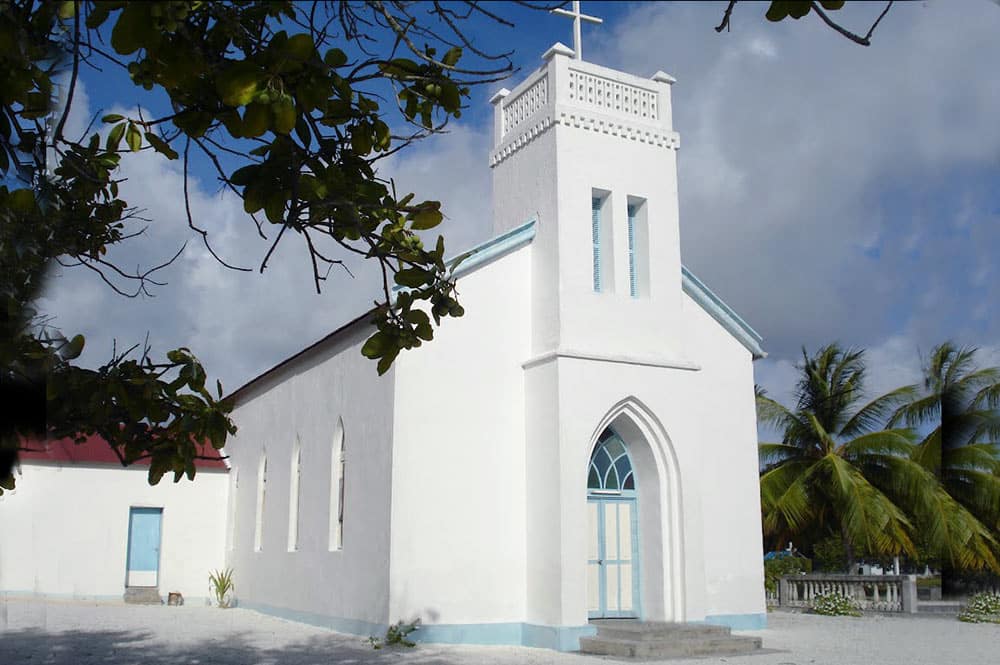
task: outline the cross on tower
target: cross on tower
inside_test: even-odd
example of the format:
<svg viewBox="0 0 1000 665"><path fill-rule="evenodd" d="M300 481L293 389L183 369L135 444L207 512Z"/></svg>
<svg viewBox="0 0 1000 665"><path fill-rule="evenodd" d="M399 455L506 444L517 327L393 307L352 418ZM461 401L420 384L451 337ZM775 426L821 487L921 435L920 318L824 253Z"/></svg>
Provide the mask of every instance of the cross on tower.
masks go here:
<svg viewBox="0 0 1000 665"><path fill-rule="evenodd" d="M579 0L572 1L572 12L561 8L552 9L551 12L559 15L573 18L574 28L574 36L573 40L574 58L578 60L582 60L582 50L581 21L586 21L592 23L599 24L603 23L603 19L583 14L581 11Z"/></svg>

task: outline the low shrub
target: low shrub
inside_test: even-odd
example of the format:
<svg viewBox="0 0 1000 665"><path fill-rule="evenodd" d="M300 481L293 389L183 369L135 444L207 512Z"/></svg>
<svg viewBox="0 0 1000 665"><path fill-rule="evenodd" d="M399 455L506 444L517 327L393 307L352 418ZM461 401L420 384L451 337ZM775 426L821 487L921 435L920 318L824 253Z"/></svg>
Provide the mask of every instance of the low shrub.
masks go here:
<svg viewBox="0 0 1000 665"><path fill-rule="evenodd" d="M232 601L232 595L234 591L233 572L231 568L223 570L217 570L210 573L209 577L211 593L215 596L218 608L228 608Z"/></svg>
<svg viewBox="0 0 1000 665"><path fill-rule="evenodd" d="M959 620L972 623L1000 623L1000 594L986 592L974 595L970 600L963 611L958 616Z"/></svg>
<svg viewBox="0 0 1000 665"><path fill-rule="evenodd" d="M851 598L836 592L828 592L818 595L813 599L811 608L814 613L829 616L862 616L858 602Z"/></svg>
<svg viewBox="0 0 1000 665"><path fill-rule="evenodd" d="M418 629L420 621L419 618L413 622L408 624L401 620L394 625L389 626L383 640L373 636L368 637L368 644L374 649L380 649L384 646L393 646L400 645L408 647L414 647L415 643L408 639L408 635Z"/></svg>

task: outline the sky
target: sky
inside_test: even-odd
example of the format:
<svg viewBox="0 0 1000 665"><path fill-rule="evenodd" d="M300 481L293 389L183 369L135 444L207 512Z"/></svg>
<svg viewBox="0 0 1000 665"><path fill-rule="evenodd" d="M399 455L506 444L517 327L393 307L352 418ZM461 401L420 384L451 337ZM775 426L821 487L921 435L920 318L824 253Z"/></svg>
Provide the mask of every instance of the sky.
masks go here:
<svg viewBox="0 0 1000 665"><path fill-rule="evenodd" d="M828 29L814 16L772 24L763 19L766 3L738 3L729 33L714 32L727 3L583 3L585 12L604 17L604 25L584 27L585 60L644 76L662 69L678 79L673 89L674 124L682 139L678 155L682 260L763 336L768 358L755 362L755 380L776 398L789 404L803 347L810 351L831 342L867 349L872 394L919 380L921 359L936 344L949 339L981 348L982 361L1000 364L1000 96L1000 5L986 1L897 3L878 27L871 47L856 46ZM232 272L215 263L185 222L180 165L144 152L124 158L122 195L150 221L144 235L115 250L111 257L126 266L158 264L187 242L182 256L159 276L169 282L150 298L122 299L84 268L61 269L54 274L42 305L66 333L87 335L83 363L98 366L113 352L148 339L155 355L179 346L190 347L228 392L365 311L379 294L372 266L350 264L355 277L337 271L317 296L305 251L296 243L282 243L264 274ZM492 49L513 49L518 72L508 81L475 89L467 111L448 133L402 151L380 167L403 189L442 202L448 220L440 227L453 253L490 237L490 95L503 85L510 88L541 63L540 55L555 42L573 43L568 19L513 9L516 27L478 26L475 44ZM192 206L217 251L230 262L257 267L268 247L240 206L202 168L192 182ZM112 72L85 72L69 128L82 130L94 113L134 109L136 103L158 105ZM883 4L850 2L837 19L857 32L865 32Z"/></svg>

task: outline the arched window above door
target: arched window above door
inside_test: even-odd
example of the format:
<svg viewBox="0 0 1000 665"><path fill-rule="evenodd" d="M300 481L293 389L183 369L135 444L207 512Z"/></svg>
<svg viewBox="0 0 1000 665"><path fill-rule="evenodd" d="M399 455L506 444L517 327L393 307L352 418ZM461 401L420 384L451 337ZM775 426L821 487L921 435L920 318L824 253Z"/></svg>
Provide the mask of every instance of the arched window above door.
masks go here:
<svg viewBox="0 0 1000 665"><path fill-rule="evenodd" d="M612 429L608 428L600 436L592 454L588 474L587 490L608 491L635 490L633 471L631 462L624 442Z"/></svg>

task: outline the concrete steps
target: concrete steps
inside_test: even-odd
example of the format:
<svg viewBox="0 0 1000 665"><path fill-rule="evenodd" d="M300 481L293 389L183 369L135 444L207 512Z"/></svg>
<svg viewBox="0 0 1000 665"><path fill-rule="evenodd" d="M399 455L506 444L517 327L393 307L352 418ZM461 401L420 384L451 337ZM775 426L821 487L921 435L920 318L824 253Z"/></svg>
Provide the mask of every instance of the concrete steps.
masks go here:
<svg viewBox="0 0 1000 665"><path fill-rule="evenodd" d="M917 606L917 614L947 614L958 615L964 608L964 603L961 601L951 601L938 600L934 601L918 601Z"/></svg>
<svg viewBox="0 0 1000 665"><path fill-rule="evenodd" d="M132 604L161 605L163 602L156 587L126 587L124 595L124 602Z"/></svg>
<svg viewBox="0 0 1000 665"><path fill-rule="evenodd" d="M741 636L732 636L729 627L704 624L691 624L644 622L629 620L604 620L591 622L597 627L597 636L580 638L580 652L614 657L643 659L748 654L761 649L762 641L759 637Z"/></svg>

